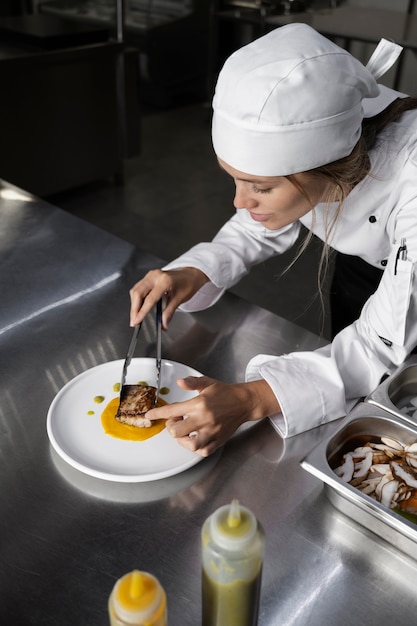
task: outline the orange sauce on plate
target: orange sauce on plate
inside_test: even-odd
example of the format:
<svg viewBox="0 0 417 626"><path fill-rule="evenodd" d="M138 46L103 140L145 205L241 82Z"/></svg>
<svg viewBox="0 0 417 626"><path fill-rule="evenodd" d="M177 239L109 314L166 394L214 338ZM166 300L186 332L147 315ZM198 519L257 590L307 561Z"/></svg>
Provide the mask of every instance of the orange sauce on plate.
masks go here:
<svg viewBox="0 0 417 626"><path fill-rule="evenodd" d="M118 408L120 399L118 395L110 401L106 406L101 416L101 422L105 433L113 437L125 440L138 441L143 441L152 437L162 431L165 427L165 420L158 420L152 423L152 426L141 428L120 422L115 418ZM158 398L157 406L162 406L168 403L160 398Z"/></svg>

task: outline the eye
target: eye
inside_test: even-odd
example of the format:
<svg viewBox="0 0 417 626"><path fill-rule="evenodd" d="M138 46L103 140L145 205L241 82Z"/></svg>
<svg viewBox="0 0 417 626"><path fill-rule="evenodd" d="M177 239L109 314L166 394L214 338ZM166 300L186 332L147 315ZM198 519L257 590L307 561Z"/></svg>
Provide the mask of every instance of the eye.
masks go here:
<svg viewBox="0 0 417 626"><path fill-rule="evenodd" d="M271 188L269 188L261 189L254 184L252 187L252 188L255 193L266 194L270 192L271 190Z"/></svg>

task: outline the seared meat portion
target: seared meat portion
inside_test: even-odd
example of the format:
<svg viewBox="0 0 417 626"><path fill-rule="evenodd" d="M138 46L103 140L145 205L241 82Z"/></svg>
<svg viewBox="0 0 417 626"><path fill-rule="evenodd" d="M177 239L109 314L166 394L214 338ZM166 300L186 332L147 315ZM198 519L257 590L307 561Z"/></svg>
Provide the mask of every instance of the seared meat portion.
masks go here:
<svg viewBox="0 0 417 626"><path fill-rule="evenodd" d="M153 407L155 402L156 388L151 386L143 385L124 385L121 391L119 407L115 418L122 423L140 427L149 427L152 425L151 421L142 416Z"/></svg>

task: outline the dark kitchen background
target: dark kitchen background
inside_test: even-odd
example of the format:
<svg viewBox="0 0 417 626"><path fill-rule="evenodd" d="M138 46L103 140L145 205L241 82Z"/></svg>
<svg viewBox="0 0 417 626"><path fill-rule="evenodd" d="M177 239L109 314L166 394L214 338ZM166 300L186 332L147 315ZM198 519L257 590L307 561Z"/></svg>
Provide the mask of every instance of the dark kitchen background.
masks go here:
<svg viewBox="0 0 417 626"><path fill-rule="evenodd" d="M274 0L0 0L0 77L2 88L0 103L0 177L169 261L196 242L210 239L233 211L233 184L217 167L210 140L210 102L218 70L229 53L270 29L295 20L310 23L366 63L381 35L405 45L402 61L382 79L384 83L408 93L415 92L417 25L413 0L328 1ZM322 245L314 239L288 275L284 272L296 253L292 251L257 268L232 291L308 329L328 337L327 320L316 294L318 263Z"/></svg>

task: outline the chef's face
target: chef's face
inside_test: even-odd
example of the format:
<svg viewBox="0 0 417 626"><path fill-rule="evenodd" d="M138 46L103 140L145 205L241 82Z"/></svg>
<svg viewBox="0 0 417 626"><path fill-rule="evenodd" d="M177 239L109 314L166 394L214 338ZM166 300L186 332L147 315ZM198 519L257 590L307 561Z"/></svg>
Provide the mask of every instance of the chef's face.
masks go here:
<svg viewBox="0 0 417 626"><path fill-rule="evenodd" d="M293 181L284 176L270 177L253 176L242 172L235 169L223 161L219 159L220 166L233 178L236 188L234 203L235 209L246 209L254 221L261 222L268 230L275 230L294 222L312 210L317 203L321 201L324 196L328 184L307 173L296 174L292 176Z"/></svg>

